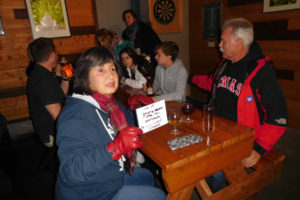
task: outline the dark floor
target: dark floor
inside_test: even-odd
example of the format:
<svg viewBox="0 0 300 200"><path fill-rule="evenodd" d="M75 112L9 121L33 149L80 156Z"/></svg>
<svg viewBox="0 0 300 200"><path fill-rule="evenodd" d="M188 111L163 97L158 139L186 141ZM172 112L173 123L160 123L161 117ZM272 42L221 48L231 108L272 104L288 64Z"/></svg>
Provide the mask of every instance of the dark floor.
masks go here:
<svg viewBox="0 0 300 200"><path fill-rule="evenodd" d="M13 192L5 197L0 196L0 200L28 200L42 200L53 199L53 193L55 177L55 164L41 167L42 158L45 154L49 154L43 146L27 133L33 132L30 122L26 121L21 123L9 124L8 127L11 137L15 139L26 133L24 138L14 141L12 145L8 149L4 144L3 148L1 147L0 161L8 160L9 164L6 169L10 175ZM285 154L286 158L283 171L283 175L261 191L259 193L260 200L279 200L300 199L300 158L299 154L300 150L300 131L290 128L286 132L275 146L275 149ZM200 199L196 191L192 195L191 200L198 200ZM0 182L0 188L4 188L4 186ZM32 155L36 155L33 160Z"/></svg>
<svg viewBox="0 0 300 200"><path fill-rule="evenodd" d="M0 196L0 200L53 200L54 198L54 187L58 163L57 165L55 154L54 155L49 161L44 163L45 159L45 155L49 155L50 149L46 149L36 138L31 135L26 135L26 136L11 143L5 145L1 145L1 165L6 173L10 179L10 183L11 187L10 191L4 192L5 195ZM4 182L1 175L1 179L0 181L2 185L0 187L1 194L3 194L2 186L7 184L7 182Z"/></svg>
<svg viewBox="0 0 300 200"><path fill-rule="evenodd" d="M275 149L285 154L286 156L283 172L282 176L271 184L265 188L260 192L259 191L259 196L261 200L283 200L283 199L287 200L291 200L300 199L300 155L299 157L300 149L300 131L294 129L288 128L286 132L278 142L275 146Z"/></svg>

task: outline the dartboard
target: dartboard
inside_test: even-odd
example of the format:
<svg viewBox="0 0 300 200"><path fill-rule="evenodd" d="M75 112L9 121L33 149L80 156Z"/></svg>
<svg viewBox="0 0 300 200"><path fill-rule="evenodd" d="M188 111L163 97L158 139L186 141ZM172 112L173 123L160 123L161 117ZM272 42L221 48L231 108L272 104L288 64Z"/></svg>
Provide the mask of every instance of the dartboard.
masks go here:
<svg viewBox="0 0 300 200"><path fill-rule="evenodd" d="M157 0L154 5L154 15L157 21L162 24L168 24L173 21L174 18L176 13L176 8L174 2L171 0Z"/></svg>

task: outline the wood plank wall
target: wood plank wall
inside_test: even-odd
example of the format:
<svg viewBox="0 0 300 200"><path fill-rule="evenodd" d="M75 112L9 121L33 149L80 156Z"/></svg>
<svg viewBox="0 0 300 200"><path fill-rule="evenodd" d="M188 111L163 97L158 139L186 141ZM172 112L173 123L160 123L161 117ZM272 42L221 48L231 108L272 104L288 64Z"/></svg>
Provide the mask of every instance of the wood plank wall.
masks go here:
<svg viewBox="0 0 300 200"><path fill-rule="evenodd" d="M32 41L32 37L25 2L24 0L0 0L0 14L6 35L0 37L0 112L10 121L21 120L29 117L27 102L26 91L25 87L27 79L25 71L29 61L27 55L27 46ZM79 0L66 0L66 4L68 12L70 26L72 37L54 39L54 42L57 48L57 52L62 55L64 55L69 59L74 62L80 53L89 48L95 45L94 37L94 33L97 28L96 14L95 9L94 0L89 0L85 1Z"/></svg>
<svg viewBox="0 0 300 200"><path fill-rule="evenodd" d="M300 9L280 12L266 13L262 13L263 5L262 0L222 0L221 17L221 23L230 18L242 17L254 22L255 35L256 39L260 45L265 55L269 57L273 60L276 73L286 98L289 111L289 126L295 128L300 129L300 42ZM208 47L208 42L214 42L218 44L216 39L203 40L203 8L206 3L216 2L216 0L189 0L190 24L190 67L191 73L208 73L214 69L219 61L218 54L215 48ZM204 99L208 99L208 94L195 87L191 87L191 95Z"/></svg>

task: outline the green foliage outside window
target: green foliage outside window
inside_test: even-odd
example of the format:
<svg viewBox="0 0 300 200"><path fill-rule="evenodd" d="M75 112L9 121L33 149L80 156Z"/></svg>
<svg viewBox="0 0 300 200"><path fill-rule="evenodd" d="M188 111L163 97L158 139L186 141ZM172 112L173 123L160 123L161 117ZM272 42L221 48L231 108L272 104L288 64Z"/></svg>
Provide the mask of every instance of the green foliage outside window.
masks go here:
<svg viewBox="0 0 300 200"><path fill-rule="evenodd" d="M65 23L62 9L61 4L61 0L31 0L31 4L33 16L35 24L35 25L39 25L41 21L45 14L48 14L52 19L56 21L56 23L60 25L61 27L65 28Z"/></svg>
<svg viewBox="0 0 300 200"><path fill-rule="evenodd" d="M297 0L270 0L270 6L279 6L283 5L292 4L296 3Z"/></svg>

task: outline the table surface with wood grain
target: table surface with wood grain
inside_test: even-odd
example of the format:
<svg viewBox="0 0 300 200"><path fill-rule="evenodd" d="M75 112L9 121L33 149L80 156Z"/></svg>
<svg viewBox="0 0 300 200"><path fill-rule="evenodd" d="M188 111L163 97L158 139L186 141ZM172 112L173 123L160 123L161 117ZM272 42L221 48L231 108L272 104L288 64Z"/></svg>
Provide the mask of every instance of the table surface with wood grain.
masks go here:
<svg viewBox="0 0 300 200"><path fill-rule="evenodd" d="M241 160L250 155L254 141L254 130L250 128L240 125L232 121L216 116L215 131L210 133L210 145L207 145L207 133L203 132L201 123L202 111L197 109L189 116L193 119L192 123L183 123L179 126L180 134L174 135L170 133L172 127L168 124L144 134L140 140L145 144L140 148L143 152L162 168L162 177L169 193L166 199L189 199L195 186L198 190L206 190L207 185L203 181L207 177L215 173L238 163L241 169ZM166 142L172 139L189 134L195 134L203 137L203 142L198 143L176 150L171 150ZM181 105L178 101L166 102L167 111L176 110L180 111ZM118 95L125 99L136 93L141 94L141 90L135 90L124 88L126 95Z"/></svg>

